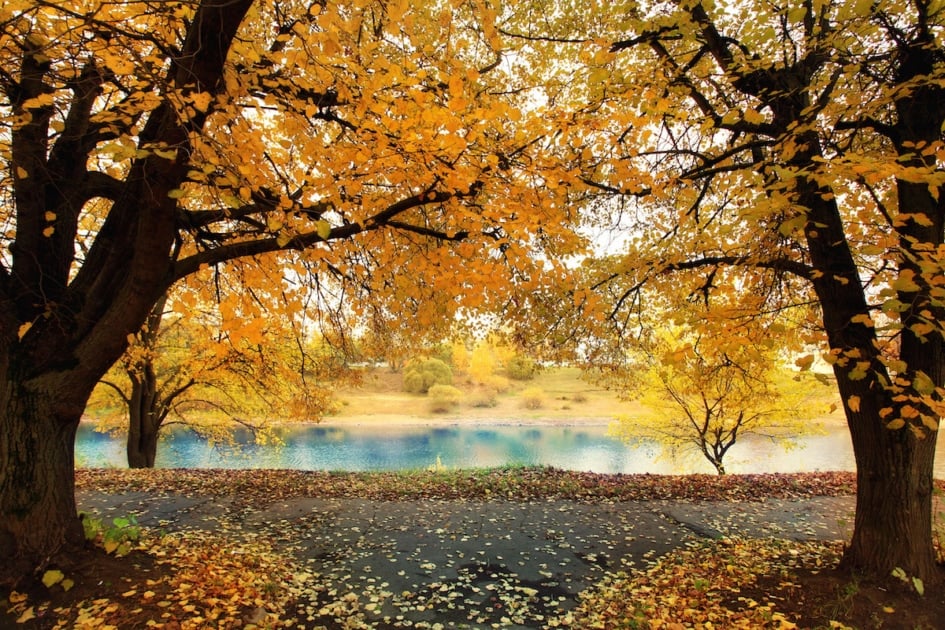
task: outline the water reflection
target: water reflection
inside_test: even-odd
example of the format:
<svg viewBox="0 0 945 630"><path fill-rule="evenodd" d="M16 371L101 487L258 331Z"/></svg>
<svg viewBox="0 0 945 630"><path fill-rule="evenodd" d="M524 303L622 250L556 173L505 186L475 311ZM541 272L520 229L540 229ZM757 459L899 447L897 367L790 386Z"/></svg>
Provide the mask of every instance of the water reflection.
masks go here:
<svg viewBox="0 0 945 630"><path fill-rule="evenodd" d="M607 435L607 425L553 426L481 424L428 427L411 425L309 425L286 427L282 432L283 447L252 445L249 433L237 433L237 439L244 447L235 449L213 446L185 431L174 432L159 447L156 466L170 468L279 468L313 470L354 471L398 470L426 468L438 461L450 468L490 467L508 465L546 465L564 469L608 473L637 473L670 474L714 471L698 454L672 457L655 444L647 443L630 447ZM828 434L805 437L797 448L789 450L764 438L746 435L726 456L727 469L732 473L855 470L848 433L840 427ZM76 460L80 466L125 467L124 444L83 424L79 430L76 447ZM944 457L936 457L936 477L945 478Z"/></svg>

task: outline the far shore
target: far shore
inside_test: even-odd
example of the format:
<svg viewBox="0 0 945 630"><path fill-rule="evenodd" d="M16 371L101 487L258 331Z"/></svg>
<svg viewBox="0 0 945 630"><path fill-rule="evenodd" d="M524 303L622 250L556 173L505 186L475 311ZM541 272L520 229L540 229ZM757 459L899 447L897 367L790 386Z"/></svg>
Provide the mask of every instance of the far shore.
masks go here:
<svg viewBox="0 0 945 630"><path fill-rule="evenodd" d="M318 424L324 426L429 426L439 427L482 424L518 426L606 426L615 421L615 417L569 417L565 418L553 416L502 416L483 414L463 414L414 416L401 414L359 414L330 416L321 420Z"/></svg>
<svg viewBox="0 0 945 630"><path fill-rule="evenodd" d="M402 375L383 368L366 370L360 387L347 388L337 393L342 408L336 413L322 418L321 424L327 426L442 426L483 424L521 426L605 426L624 418L632 418L643 411L638 402L625 399L615 392L586 379L577 367L556 367L542 370L530 381L510 381L510 390L496 396L492 406L473 406L465 402L449 413L435 413L429 410L429 399L424 395L407 393L402 390ZM822 413L811 419L811 425L831 429L846 425L842 408L828 413L829 401L825 400ZM544 396L539 408L530 408L523 405L522 391L536 387ZM468 395L476 396L477 387L460 377L453 383Z"/></svg>

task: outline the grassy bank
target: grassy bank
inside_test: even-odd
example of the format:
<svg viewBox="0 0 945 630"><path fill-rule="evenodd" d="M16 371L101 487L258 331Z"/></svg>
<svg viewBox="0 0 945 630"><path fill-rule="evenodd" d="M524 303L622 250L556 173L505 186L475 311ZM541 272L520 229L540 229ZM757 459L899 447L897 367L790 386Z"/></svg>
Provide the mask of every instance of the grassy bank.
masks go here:
<svg viewBox="0 0 945 630"><path fill-rule="evenodd" d="M336 394L341 404L340 412L326 418L324 422L362 422L383 421L395 423L457 421L483 419L500 419L518 422L607 422L621 415L632 414L637 407L635 403L622 400L617 394L583 378L580 369L572 367L547 368L538 372L533 379L525 381L508 380L508 389L500 392L475 383L465 374L455 375L453 385L463 393L463 399L456 408L446 413L438 413L432 410L429 398L425 395L403 392L403 374L382 367L365 369L360 386L343 388ZM526 397L532 405L527 407Z"/></svg>
<svg viewBox="0 0 945 630"><path fill-rule="evenodd" d="M525 381L508 380L508 390L494 394L493 405L481 405L485 389L463 374L455 375L453 385L463 392L463 401L449 413L434 413L427 395L406 393L403 389L403 374L383 367L364 369L359 387L345 387L337 392L341 410L323 420L329 424L362 423L418 424L472 422L479 420L501 420L515 423L596 424L607 423L621 416L633 417L642 410L638 402L621 399L619 392L608 390L584 377L580 369L575 367L553 367L540 370L533 379ZM832 395L816 406L824 411L813 420L822 424L844 423L842 411L829 412ZM526 405L526 398L533 400L536 391L541 404L533 409Z"/></svg>

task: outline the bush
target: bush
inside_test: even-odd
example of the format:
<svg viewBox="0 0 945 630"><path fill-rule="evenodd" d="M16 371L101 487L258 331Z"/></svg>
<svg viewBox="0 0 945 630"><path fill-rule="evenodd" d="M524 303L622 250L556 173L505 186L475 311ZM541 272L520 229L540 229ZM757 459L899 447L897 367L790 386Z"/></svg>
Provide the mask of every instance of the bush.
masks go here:
<svg viewBox="0 0 945 630"><path fill-rule="evenodd" d="M506 363L506 372L509 377L514 380L524 381L533 379L536 371L536 366L533 360L524 356L518 355L509 359Z"/></svg>
<svg viewBox="0 0 945 630"><path fill-rule="evenodd" d="M452 372L448 365L439 359L413 359L404 367L403 386L404 390L411 393L427 393L433 385L452 385Z"/></svg>
<svg viewBox="0 0 945 630"><path fill-rule="evenodd" d="M500 394L508 392L511 386L509 379L496 375L490 375L483 384L486 387L493 390L498 394Z"/></svg>
<svg viewBox="0 0 945 630"><path fill-rule="evenodd" d="M497 393L494 389L486 387L482 387L473 392L468 399L468 403L471 407L478 408L492 408L498 405Z"/></svg>
<svg viewBox="0 0 945 630"><path fill-rule="evenodd" d="M428 391L428 395L430 399L430 410L434 413L446 413L458 406L462 399L463 395L461 391L455 387L448 385L437 384L430 387Z"/></svg>
<svg viewBox="0 0 945 630"><path fill-rule="evenodd" d="M531 387L522 391L521 396L523 406L529 409L539 409L544 405L545 399L545 394L543 390L537 387Z"/></svg>

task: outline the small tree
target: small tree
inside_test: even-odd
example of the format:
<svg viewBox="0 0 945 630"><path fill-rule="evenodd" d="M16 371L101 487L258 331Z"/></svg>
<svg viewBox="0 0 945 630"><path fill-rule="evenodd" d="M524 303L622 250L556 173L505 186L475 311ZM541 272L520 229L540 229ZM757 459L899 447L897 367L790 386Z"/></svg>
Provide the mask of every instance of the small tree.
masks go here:
<svg viewBox="0 0 945 630"><path fill-rule="evenodd" d="M663 331L642 356L632 388L646 412L638 416L621 418L614 432L629 442L655 440L669 448L670 452L693 450L702 454L720 476L726 473L725 456L740 438L748 434L763 435L788 446L797 435L814 429L803 417L803 398L807 397L815 380L806 373L804 386L792 381L786 386L775 381L779 372L774 353L762 344L744 337L722 347L705 343L697 333L677 330L674 334Z"/></svg>
<svg viewBox="0 0 945 630"><path fill-rule="evenodd" d="M437 384L430 387L428 393L430 400L430 410L435 413L447 413L459 405L463 397L462 391L457 388L450 385Z"/></svg>
<svg viewBox="0 0 945 630"><path fill-rule="evenodd" d="M234 429L247 428L258 443L272 439L270 419L317 420L331 409L333 399L322 372L332 372L333 379L341 380L347 372L336 355L320 346L308 351L286 326L284 317L267 321L260 313L244 311L242 319L234 314L224 323L215 305L191 302L187 291L177 290L170 306L167 295L161 299L121 360L103 378L91 399L87 410L96 417L98 430L127 437L127 460L130 468L154 467L159 440L170 426L182 426L213 442L233 443ZM120 400L120 409L115 413L113 399ZM235 309L229 299L224 306Z"/></svg>
<svg viewBox="0 0 945 630"><path fill-rule="evenodd" d="M515 355L507 360L505 364L505 370L509 377L515 380L526 381L534 378L536 370L535 361L522 355Z"/></svg>
<svg viewBox="0 0 945 630"><path fill-rule="evenodd" d="M405 366L403 382L404 390L411 393L419 393L426 394L433 385L452 385L452 371L446 363L439 359L425 358L412 360Z"/></svg>
<svg viewBox="0 0 945 630"><path fill-rule="evenodd" d="M494 347L489 339L485 339L478 342L471 354L469 362L468 372L473 381L480 384L487 383L490 378L494 373L497 361L495 355Z"/></svg>

